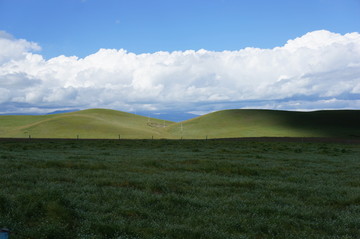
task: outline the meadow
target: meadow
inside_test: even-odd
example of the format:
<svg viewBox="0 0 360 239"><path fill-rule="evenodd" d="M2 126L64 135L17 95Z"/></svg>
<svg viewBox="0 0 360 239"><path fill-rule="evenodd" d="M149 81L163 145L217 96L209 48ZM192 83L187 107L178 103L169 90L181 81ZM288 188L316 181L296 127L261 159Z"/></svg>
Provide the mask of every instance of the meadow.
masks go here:
<svg viewBox="0 0 360 239"><path fill-rule="evenodd" d="M222 140L37 140L1 139L0 145L0 226L12 230L11 239L24 238L38 239L45 238L192 238L257 238L342 239L359 238L360 232L360 144L280 142Z"/></svg>
<svg viewBox="0 0 360 239"><path fill-rule="evenodd" d="M214 112L181 122L174 122L142 116L120 111L105 109L90 109L75 112L47 115L8 115L0 116L0 138L41 138L96 139L182 139L228 138L237 137L325 137L360 138L360 110L336 110L305 112L245 109L225 110Z"/></svg>

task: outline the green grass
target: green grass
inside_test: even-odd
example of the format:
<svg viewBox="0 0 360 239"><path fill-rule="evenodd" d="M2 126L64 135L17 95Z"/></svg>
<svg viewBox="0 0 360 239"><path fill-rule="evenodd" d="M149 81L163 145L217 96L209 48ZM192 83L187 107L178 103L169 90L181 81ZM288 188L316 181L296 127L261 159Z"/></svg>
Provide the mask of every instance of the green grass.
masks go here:
<svg viewBox="0 0 360 239"><path fill-rule="evenodd" d="M179 137L192 139L209 137L210 138L247 137L306 137L360 137L360 110L338 110L326 111L304 112L279 111L273 110L225 110L212 113L183 122L171 125L167 128L168 132Z"/></svg>
<svg viewBox="0 0 360 239"><path fill-rule="evenodd" d="M260 137L264 136L271 137L341 137L350 138L360 137L360 110L341 110L306 112L300 112L265 110L227 110L215 112L186 121L177 123L137 115L119 111L100 109L90 109L76 112L41 116L0 116L0 138L12 137L17 138L58 138L90 138L115 139L119 137L127 139L147 139L154 138L181 139L179 138L194 139L240 137Z"/></svg>
<svg viewBox="0 0 360 239"><path fill-rule="evenodd" d="M24 238L187 238L274 238L279 239L297 238L301 239L312 238L347 239L360 237L360 145L342 144L269 142L256 142L221 140L58 140L1 140L0 145L0 226L10 228L13 232L11 239Z"/></svg>
<svg viewBox="0 0 360 239"><path fill-rule="evenodd" d="M100 109L90 109L76 112L41 116L0 116L0 133L1 137L12 137L21 138L30 136L33 138L77 138L78 135L81 138L105 138L112 139L120 137L125 137L129 139L143 138L148 139L153 137L156 138L166 137L167 133L163 131L164 125L172 124L172 122L155 119L119 111Z"/></svg>

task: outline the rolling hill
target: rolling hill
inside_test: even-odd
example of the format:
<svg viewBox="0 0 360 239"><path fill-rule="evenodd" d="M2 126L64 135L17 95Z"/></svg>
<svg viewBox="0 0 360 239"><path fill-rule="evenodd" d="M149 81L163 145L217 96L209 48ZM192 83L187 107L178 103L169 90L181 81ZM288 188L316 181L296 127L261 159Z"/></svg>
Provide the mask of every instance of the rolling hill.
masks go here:
<svg viewBox="0 0 360 239"><path fill-rule="evenodd" d="M173 122L156 119L119 111L103 109L89 109L75 112L37 116L0 116L0 137L14 137L18 138L29 137L29 135L34 138L75 138L79 135L80 138L114 138L123 137L133 139L138 138L158 138L167 136L167 132L164 131L164 125L167 126Z"/></svg>
<svg viewBox="0 0 360 239"><path fill-rule="evenodd" d="M252 137L353 137L360 136L360 110L336 110L308 112L279 111L273 110L240 110L224 110L208 114L186 121L170 125L167 130L170 134L185 138L204 138L207 136L210 138Z"/></svg>
<svg viewBox="0 0 360 239"><path fill-rule="evenodd" d="M360 110L337 110L306 112L279 111L273 110L225 110L212 113L178 123L156 119L119 111L103 109L90 109L75 112L36 116L18 116L14 115L6 116L0 116L0 137L28 138L30 134L34 138L76 138L79 134L79 138L118 138L121 134L121 138L136 139L163 138L176 139L180 138L191 139L206 138L260 137L360 137Z"/></svg>

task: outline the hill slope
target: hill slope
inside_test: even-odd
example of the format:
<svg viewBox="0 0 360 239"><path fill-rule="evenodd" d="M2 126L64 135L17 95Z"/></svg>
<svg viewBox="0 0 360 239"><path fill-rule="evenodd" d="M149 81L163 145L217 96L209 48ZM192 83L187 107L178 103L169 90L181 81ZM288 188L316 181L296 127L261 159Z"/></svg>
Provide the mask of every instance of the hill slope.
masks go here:
<svg viewBox="0 0 360 239"><path fill-rule="evenodd" d="M207 136L211 138L246 137L261 137L265 136L270 137L346 137L360 136L360 110L336 110L326 111L304 112L279 111L271 110L224 110L205 115L186 121L169 126L167 129L169 133L177 137L192 138L204 138Z"/></svg>
<svg viewBox="0 0 360 239"><path fill-rule="evenodd" d="M179 138L192 139L203 138L262 137L360 137L360 110L343 110L304 112L278 111L272 110L225 110L212 113L179 123L150 118L119 111L100 109L91 109L76 112L37 116L0 116L0 137L12 137L21 138L25 137L42 138L76 138L78 134L80 138L118 138L118 137L131 139L168 138Z"/></svg>
<svg viewBox="0 0 360 239"><path fill-rule="evenodd" d="M153 136L156 138L167 137L167 132L164 132L164 125L172 124L173 122L149 118L119 111L102 109L92 109L81 111L51 115L33 116L0 116L0 137L27 137L29 136L39 138L76 138L78 134L80 138L118 138L120 134L124 138L150 138Z"/></svg>

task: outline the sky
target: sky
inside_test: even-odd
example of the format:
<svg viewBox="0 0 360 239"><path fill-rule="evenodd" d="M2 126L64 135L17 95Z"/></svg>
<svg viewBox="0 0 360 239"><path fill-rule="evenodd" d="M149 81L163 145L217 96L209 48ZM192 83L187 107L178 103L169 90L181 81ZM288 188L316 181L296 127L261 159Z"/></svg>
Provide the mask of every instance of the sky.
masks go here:
<svg viewBox="0 0 360 239"><path fill-rule="evenodd" d="M0 114L35 114L56 111L93 108L107 108L132 112L149 112L162 114L174 112L201 114L223 109L244 108L291 110L350 109L360 109L360 0L197 0L13 0L0 0Z"/></svg>

